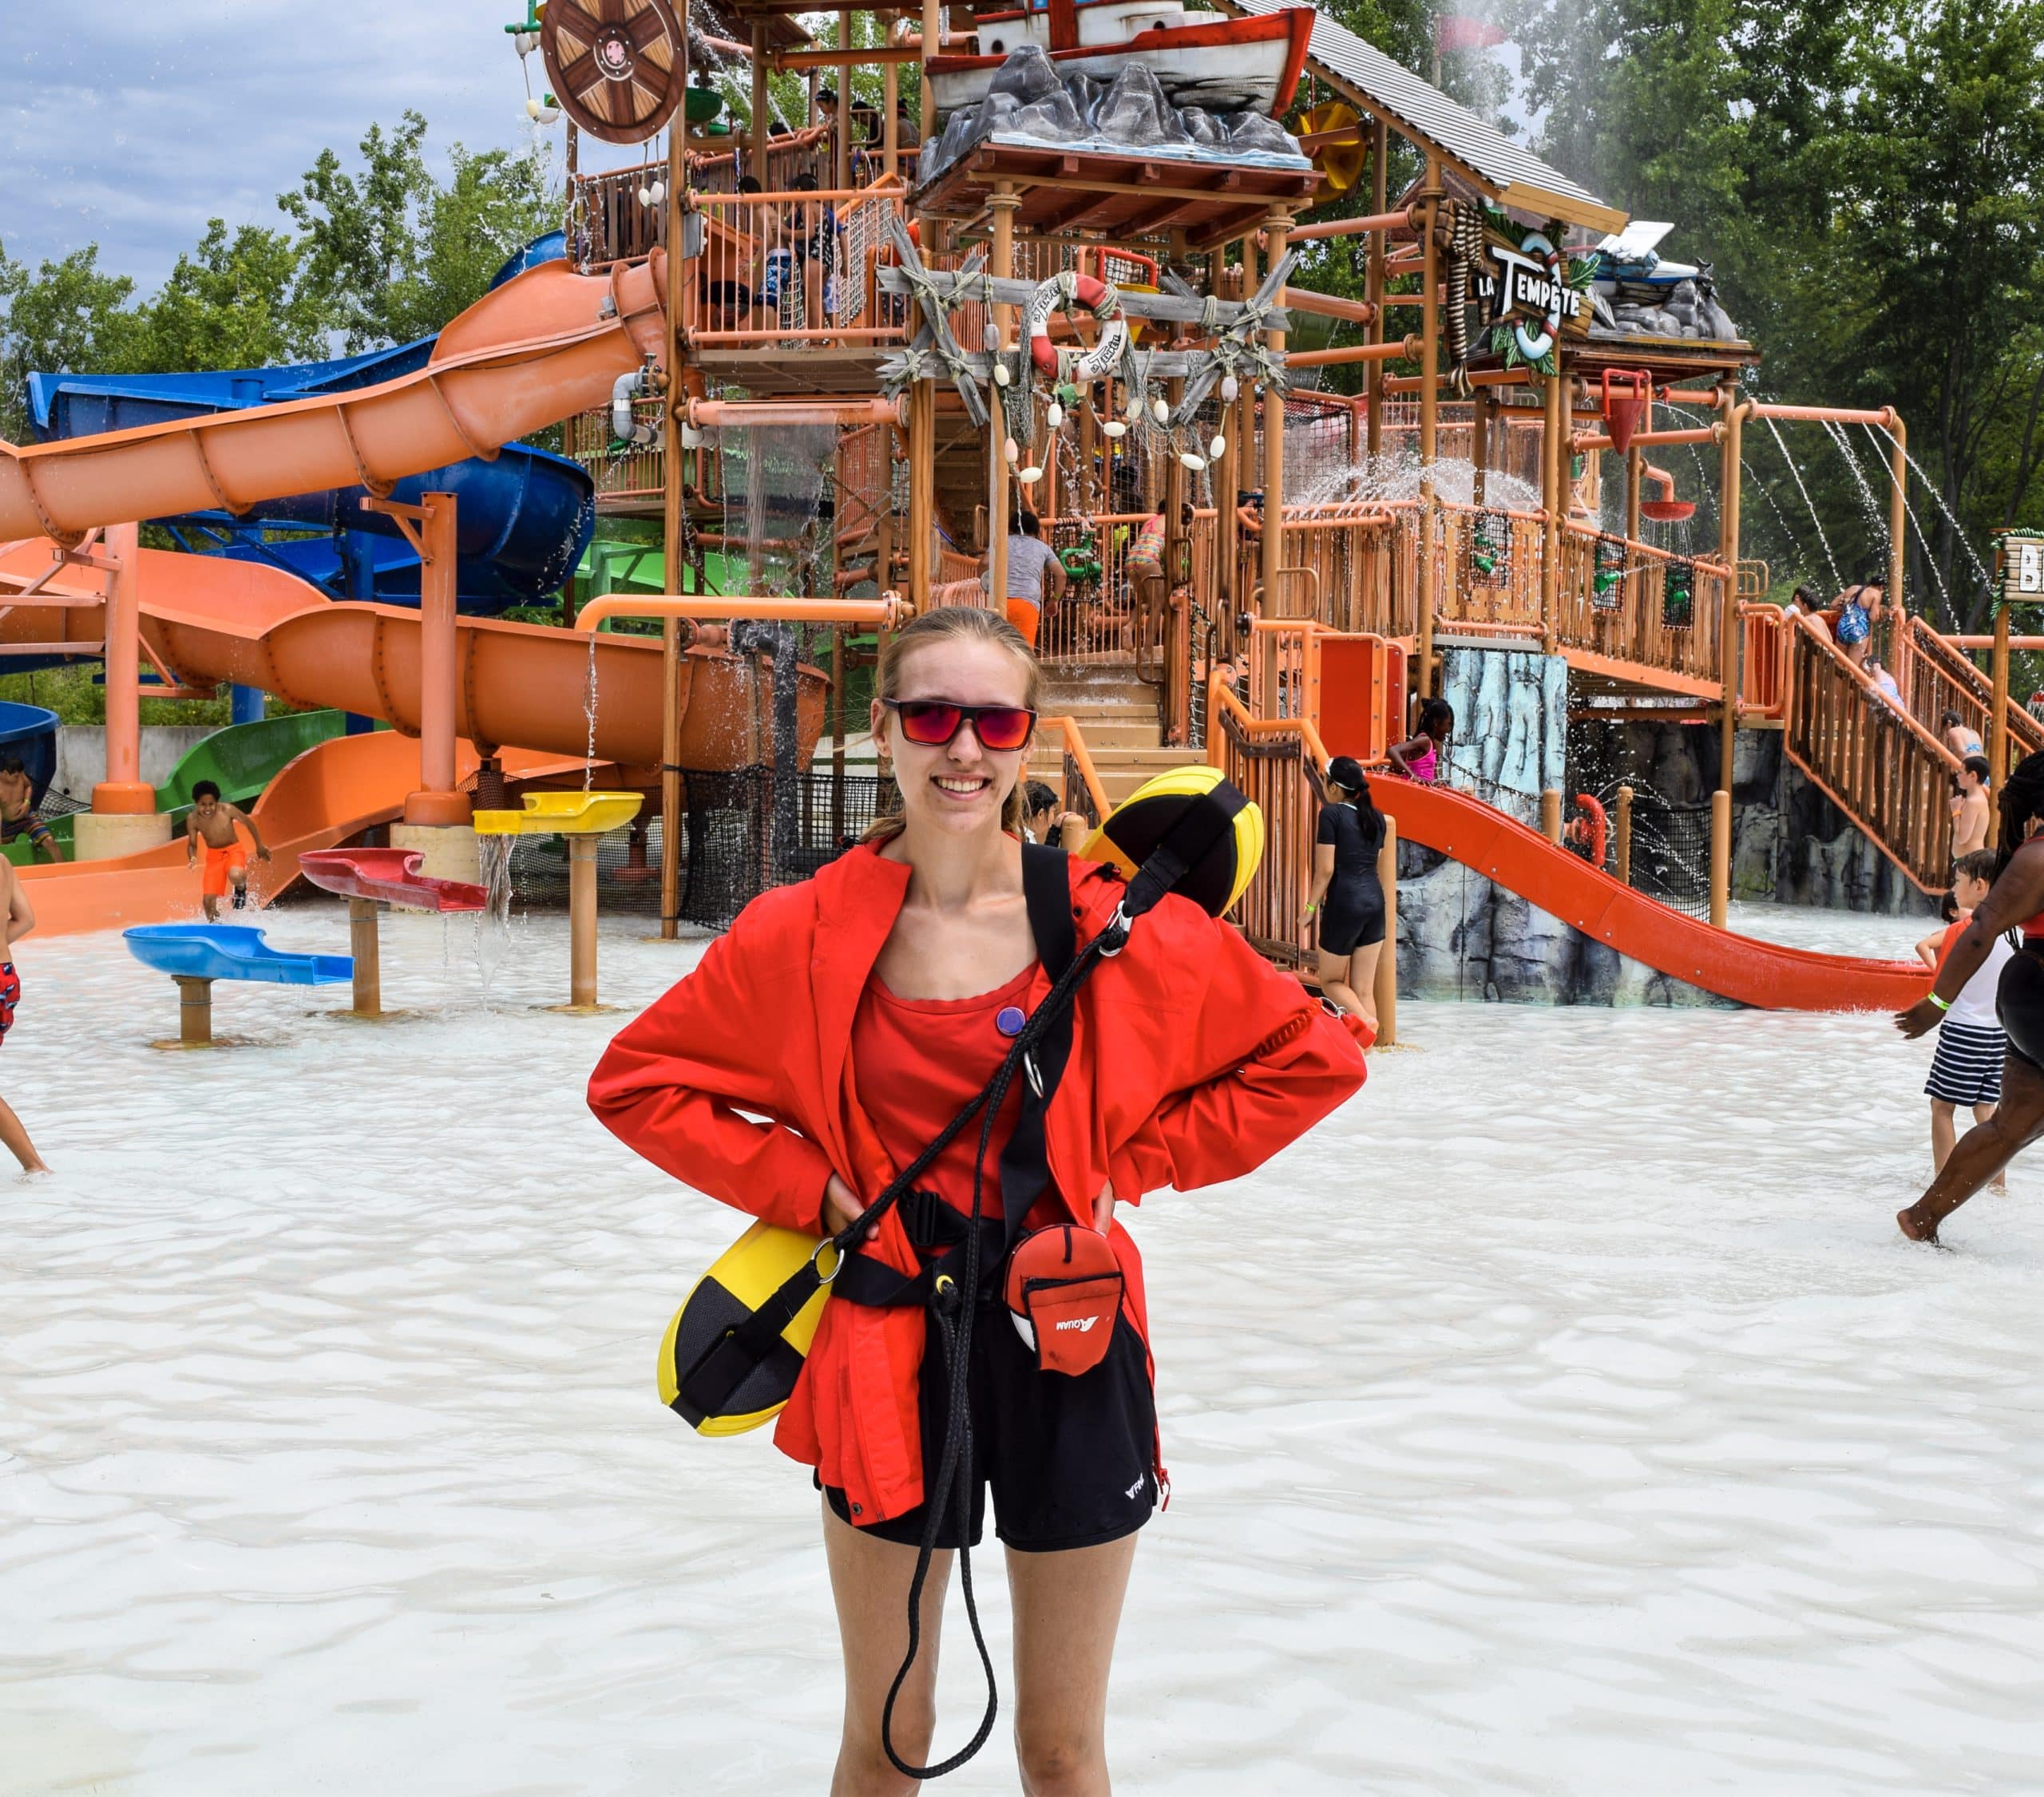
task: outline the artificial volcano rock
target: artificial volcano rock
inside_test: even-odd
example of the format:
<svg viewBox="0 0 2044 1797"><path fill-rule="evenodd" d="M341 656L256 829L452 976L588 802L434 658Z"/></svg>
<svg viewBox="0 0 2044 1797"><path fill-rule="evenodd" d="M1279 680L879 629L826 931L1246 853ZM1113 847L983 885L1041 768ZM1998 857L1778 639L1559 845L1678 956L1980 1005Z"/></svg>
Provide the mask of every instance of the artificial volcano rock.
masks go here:
<svg viewBox="0 0 2044 1797"><path fill-rule="evenodd" d="M1111 144L1147 147L1184 142L1188 136L1177 110L1170 104L1154 73L1146 65L1133 63L1123 68L1099 100L1091 117L1094 135Z"/></svg>

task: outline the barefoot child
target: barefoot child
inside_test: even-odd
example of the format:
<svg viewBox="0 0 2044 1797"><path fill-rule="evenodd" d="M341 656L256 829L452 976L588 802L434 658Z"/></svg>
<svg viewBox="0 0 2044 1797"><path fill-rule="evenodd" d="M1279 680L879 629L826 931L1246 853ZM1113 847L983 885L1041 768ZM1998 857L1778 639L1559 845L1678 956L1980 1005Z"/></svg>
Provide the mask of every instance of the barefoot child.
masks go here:
<svg viewBox="0 0 2044 1797"><path fill-rule="evenodd" d="M247 853L236 833L236 823L246 826L259 859L267 862L271 857L252 818L237 806L223 801L216 783L203 780L193 786L193 807L187 819L188 865L196 865L202 842L206 852L202 889L205 916L209 922L217 919L220 899L232 888L233 908L245 908Z"/></svg>
<svg viewBox="0 0 2044 1797"><path fill-rule="evenodd" d="M0 857L0 886L5 889L5 950L0 950L0 1043L12 1027L21 993L21 983L13 960L11 944L34 928L35 917L24 886L10 865ZM13 1109L0 1098L0 1142L14 1155L25 1174L50 1172Z"/></svg>
<svg viewBox="0 0 2044 1797"><path fill-rule="evenodd" d="M1976 1124L1984 1124L1992 1117L2000 1098L2002 1068L2008 1041L1995 1014L1996 991L2002 970L2013 952L2006 937L1997 937L1983 964L1942 1016L1933 1063L1924 1090L1930 1098L1935 1170L1942 1170L1956 1142L1955 1106L1963 1104L1971 1107ZM1934 969L1941 968L1946 955L1989 891L1998 861L1994 851L1979 850L1961 857L1955 866L1953 893L1957 918L1919 944L1919 952Z"/></svg>

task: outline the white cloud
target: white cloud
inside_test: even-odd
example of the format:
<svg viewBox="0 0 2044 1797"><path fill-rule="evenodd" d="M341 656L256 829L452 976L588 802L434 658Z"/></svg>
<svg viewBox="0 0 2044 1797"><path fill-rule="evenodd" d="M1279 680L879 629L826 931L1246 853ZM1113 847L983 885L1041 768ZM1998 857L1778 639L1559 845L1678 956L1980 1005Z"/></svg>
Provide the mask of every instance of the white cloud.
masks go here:
<svg viewBox="0 0 2044 1797"><path fill-rule="evenodd" d="M104 268L133 275L144 292L154 287L212 217L279 226L275 200L328 146L349 158L370 122L394 125L408 106L430 121L429 151L441 159L456 140L473 149L517 147L528 141L520 62L502 29L523 0L390 0L349 7L327 0L60 0L48 7L0 0L0 66L9 72L8 102L0 111L0 240L16 258L54 258L97 239ZM537 57L530 66L536 91L545 80Z"/></svg>

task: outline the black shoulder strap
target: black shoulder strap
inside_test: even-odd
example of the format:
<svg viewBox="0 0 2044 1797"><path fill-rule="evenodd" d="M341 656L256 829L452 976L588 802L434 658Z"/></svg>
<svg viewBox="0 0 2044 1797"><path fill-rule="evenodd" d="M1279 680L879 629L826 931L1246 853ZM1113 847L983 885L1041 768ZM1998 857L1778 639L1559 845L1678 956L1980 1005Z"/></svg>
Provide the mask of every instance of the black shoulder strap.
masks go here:
<svg viewBox="0 0 2044 1797"><path fill-rule="evenodd" d="M1040 959L1054 985L1070 966L1076 950L1076 932L1072 912L1068 856L1063 849L1026 843L1022 846L1022 867L1028 915Z"/></svg>

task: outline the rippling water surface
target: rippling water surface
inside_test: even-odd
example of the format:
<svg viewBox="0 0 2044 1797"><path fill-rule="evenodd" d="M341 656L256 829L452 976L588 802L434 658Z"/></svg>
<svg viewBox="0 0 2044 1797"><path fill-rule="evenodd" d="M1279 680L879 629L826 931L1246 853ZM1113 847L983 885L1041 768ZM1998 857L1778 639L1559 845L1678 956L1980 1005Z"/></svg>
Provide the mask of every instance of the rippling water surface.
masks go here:
<svg viewBox="0 0 2044 1797"><path fill-rule="evenodd" d="M1134 1225L1148 1255L1173 1503L1139 1553L1112 1697L1117 1789L1158 1793L2010 1791L2038 1787L2044 1768L2044 1158L1948 1225L1949 1253L1905 1245L1890 1219L1927 1171L1922 1046L1901 1047L1876 1019L1412 1005L1361 1098L1253 1180L1194 1195L1157 1194ZM107 938L23 945L26 997L0 1075L60 1174L0 1192L0 1789L12 1793L762 1793L822 1790L835 1734L837 1650L808 1480L756 1437L699 1441L659 1407L651 1364L668 1312L738 1223L626 1155L583 1109L585 1074L616 1019L565 1017L565 928L518 926L481 1011L469 923L386 922L386 999L421 1014L378 1027L325 1017L345 996L222 986L217 1023L244 1045L208 1057L151 1051L175 1026L172 991ZM640 1004L697 956L620 927L604 941L605 997ZM1768 913L1768 933L1863 953L1905 947L1920 924ZM978 1705L954 1599L944 1742L968 1733ZM275 941L343 950L344 917L323 906L272 917ZM1004 1736L947 1789L1012 1791ZM989 1550L986 1610L1004 1664L1006 1608Z"/></svg>

